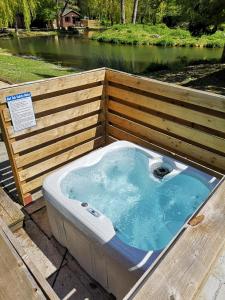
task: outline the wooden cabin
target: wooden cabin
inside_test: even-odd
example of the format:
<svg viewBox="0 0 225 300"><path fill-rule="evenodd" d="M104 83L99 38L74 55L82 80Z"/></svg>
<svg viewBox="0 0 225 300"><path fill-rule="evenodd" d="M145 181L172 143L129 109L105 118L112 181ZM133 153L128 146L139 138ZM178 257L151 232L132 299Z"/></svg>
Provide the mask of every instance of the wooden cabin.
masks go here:
<svg viewBox="0 0 225 300"><path fill-rule="evenodd" d="M60 19L60 24L61 28L68 29L70 27L80 27L81 25L81 15L76 11L72 9L65 9L63 13L61 14Z"/></svg>

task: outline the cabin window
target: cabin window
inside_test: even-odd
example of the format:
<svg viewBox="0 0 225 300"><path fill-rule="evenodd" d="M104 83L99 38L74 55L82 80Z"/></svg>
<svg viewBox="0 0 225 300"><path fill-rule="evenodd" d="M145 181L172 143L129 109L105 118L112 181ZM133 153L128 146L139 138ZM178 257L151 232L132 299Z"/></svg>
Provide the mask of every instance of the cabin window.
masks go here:
<svg viewBox="0 0 225 300"><path fill-rule="evenodd" d="M70 17L65 17L65 22L70 22Z"/></svg>
<svg viewBox="0 0 225 300"><path fill-rule="evenodd" d="M72 23L75 24L76 24L76 17L72 17Z"/></svg>

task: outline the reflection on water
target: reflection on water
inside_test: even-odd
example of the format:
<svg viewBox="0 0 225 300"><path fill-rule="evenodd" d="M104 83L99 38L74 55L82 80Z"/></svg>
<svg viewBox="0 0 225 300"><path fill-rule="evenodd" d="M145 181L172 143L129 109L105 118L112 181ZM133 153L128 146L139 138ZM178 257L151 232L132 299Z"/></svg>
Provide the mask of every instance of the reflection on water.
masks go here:
<svg viewBox="0 0 225 300"><path fill-rule="evenodd" d="M7 49L14 54L33 56L37 57L56 63L84 70L105 66L133 73L142 73L149 69L152 65L163 64L176 64L183 60L191 61L198 60L215 60L220 58L222 54L222 49L196 48L190 48L174 47L168 48L152 46L134 46L107 44L101 43L84 38L73 36L54 36L50 37L42 37L0 40L0 47Z"/></svg>

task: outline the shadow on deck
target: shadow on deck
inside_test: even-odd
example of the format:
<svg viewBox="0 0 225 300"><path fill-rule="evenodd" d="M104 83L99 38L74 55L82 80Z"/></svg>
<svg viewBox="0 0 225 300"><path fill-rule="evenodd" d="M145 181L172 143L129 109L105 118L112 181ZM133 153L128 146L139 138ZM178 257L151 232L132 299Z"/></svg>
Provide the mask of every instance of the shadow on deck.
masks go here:
<svg viewBox="0 0 225 300"><path fill-rule="evenodd" d="M15 184L13 176L12 169L10 165L9 160L5 160L7 161L0 162L0 184L3 189L13 200L13 201L18 202L18 193L17 193Z"/></svg>

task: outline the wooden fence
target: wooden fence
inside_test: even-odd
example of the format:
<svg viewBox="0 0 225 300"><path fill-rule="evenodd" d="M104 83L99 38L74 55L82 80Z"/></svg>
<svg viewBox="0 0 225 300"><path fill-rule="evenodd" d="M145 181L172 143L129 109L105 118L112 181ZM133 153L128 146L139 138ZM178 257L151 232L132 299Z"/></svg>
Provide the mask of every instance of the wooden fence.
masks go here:
<svg viewBox="0 0 225 300"><path fill-rule="evenodd" d="M52 79L44 80L3 89L0 93L1 97L1 122L3 137L5 141L13 171L18 193L21 200L24 205L32 201L35 197L39 197L39 193L43 180L49 172L78 157L104 144L105 143L104 122L104 105L103 92L105 73L105 69L100 69L78 74ZM37 125L35 127L17 132L14 132L9 111L6 102L6 97L27 91L31 92Z"/></svg>
<svg viewBox="0 0 225 300"><path fill-rule="evenodd" d="M82 19L81 22L81 26L84 27L90 28L92 29L99 28L100 26L100 21L98 20L92 20L86 19Z"/></svg>
<svg viewBox="0 0 225 300"><path fill-rule="evenodd" d="M169 151L197 162L207 167L218 171L224 173L225 169L225 97L157 81L143 78L112 70L106 71L106 92L108 100L107 111L107 121L108 119L107 133L109 138L123 139L132 141L138 144L163 151Z"/></svg>
<svg viewBox="0 0 225 300"><path fill-rule="evenodd" d="M103 68L78 74L66 76L13 86L0 90L0 97L1 125L15 179L18 192L23 204L26 204L38 197L43 180L49 172L82 155L117 139L123 139L132 141L149 148L157 149L162 152L176 154L182 159L187 158L206 167L225 174L225 97L135 76L120 72ZM6 102L6 96L31 91L37 126L18 132L14 132L9 111Z"/></svg>

